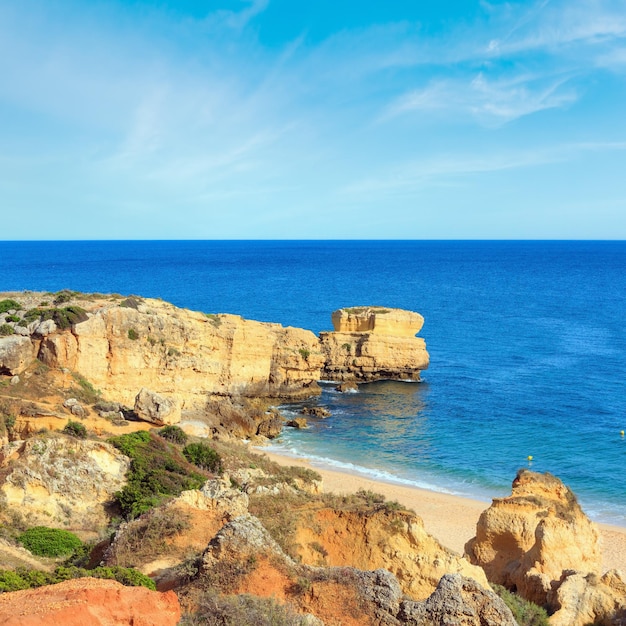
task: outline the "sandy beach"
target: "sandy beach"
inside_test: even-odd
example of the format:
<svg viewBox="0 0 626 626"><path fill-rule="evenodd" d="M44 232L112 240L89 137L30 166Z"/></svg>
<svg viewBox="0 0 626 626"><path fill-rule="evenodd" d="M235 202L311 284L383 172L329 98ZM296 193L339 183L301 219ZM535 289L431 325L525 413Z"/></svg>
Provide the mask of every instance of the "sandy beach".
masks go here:
<svg viewBox="0 0 626 626"><path fill-rule="evenodd" d="M357 475L313 467L323 478L324 491L342 494L355 492L360 489L370 490L384 495L388 500L395 500L416 512L423 520L427 531L435 537L445 546L459 553L463 553L464 544L475 535L476 523L482 511L489 507L489 503L441 493L368 479ZM610 569L619 569L626 572L626 528L598 524L604 541L603 572ZM260 448L259 452L265 454L272 460L282 465L297 465L312 467L308 461L280 455Z"/></svg>

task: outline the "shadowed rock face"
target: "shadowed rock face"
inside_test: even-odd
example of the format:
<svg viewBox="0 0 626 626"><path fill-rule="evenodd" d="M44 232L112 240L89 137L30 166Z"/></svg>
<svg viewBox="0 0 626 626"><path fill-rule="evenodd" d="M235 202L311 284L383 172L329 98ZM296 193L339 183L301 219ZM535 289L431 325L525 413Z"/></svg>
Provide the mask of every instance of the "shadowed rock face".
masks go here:
<svg viewBox="0 0 626 626"><path fill-rule="evenodd" d="M546 605L549 592L565 570L578 570L586 572L599 573L601 562L601 550L599 530L586 516L578 504L574 495L560 480L548 474L541 474L521 469L513 483L511 496L493 500L491 507L482 513L477 526L476 536L466 544L465 550L472 563L482 566L490 581L515 590L526 599L541 605Z"/></svg>
<svg viewBox="0 0 626 626"><path fill-rule="evenodd" d="M429 359L424 340L415 336L421 329L424 321L422 316L416 313L399 309L389 309L378 307L355 307L336 311L331 315L335 331L320 333L320 344L325 360L322 376L327 380L367 382L386 379L405 380L419 380L421 371L428 367Z"/></svg>
<svg viewBox="0 0 626 626"><path fill-rule="evenodd" d="M180 605L174 592L162 593L151 591L143 587L125 587L116 581L84 578L29 590L0 594L0 622L6 626L15 626L27 624L31 626L43 626L53 624L68 626L175 626L179 622L181 615Z"/></svg>

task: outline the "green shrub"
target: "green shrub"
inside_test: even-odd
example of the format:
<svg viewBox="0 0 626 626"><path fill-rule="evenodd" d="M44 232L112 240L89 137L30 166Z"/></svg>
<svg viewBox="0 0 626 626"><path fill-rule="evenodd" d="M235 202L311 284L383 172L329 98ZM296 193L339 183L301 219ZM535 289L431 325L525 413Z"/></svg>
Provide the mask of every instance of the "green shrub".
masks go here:
<svg viewBox="0 0 626 626"><path fill-rule="evenodd" d="M70 532L65 530L49 528L44 526L39 526L28 529L18 537L18 541L33 554L38 556L51 557L69 556L82 547L82 542L77 536Z"/></svg>
<svg viewBox="0 0 626 626"><path fill-rule="evenodd" d="M85 439L87 436L87 431L85 426L79 422L70 420L66 425L63 430L64 433L79 439Z"/></svg>
<svg viewBox="0 0 626 626"><path fill-rule="evenodd" d="M188 438L187 434L179 427L175 425L169 425L164 427L158 431L159 436L164 438L177 444L183 445L187 442Z"/></svg>
<svg viewBox="0 0 626 626"><path fill-rule="evenodd" d="M72 305L64 308L37 308L29 309L24 315L24 320L29 323L38 320L44 321L52 319L58 328L62 330L67 329L74 324L79 323L88 319L86 311L77 305Z"/></svg>
<svg viewBox="0 0 626 626"><path fill-rule="evenodd" d="M0 325L0 336L8 336L14 334L14 329L11 325L4 323Z"/></svg>
<svg viewBox="0 0 626 626"><path fill-rule="evenodd" d="M139 338L139 334L138 333L134 328L130 328L128 331L128 338L131 340L136 340Z"/></svg>
<svg viewBox="0 0 626 626"><path fill-rule="evenodd" d="M29 570L21 568L15 571L7 570L0 570L0 593L9 592L55 584L66 580L89 577L115 580L126 586L143 586L156 591L156 586L153 580L134 569L121 567L98 567L92 570L74 567L60 566L52 572L45 572L37 570Z"/></svg>
<svg viewBox="0 0 626 626"><path fill-rule="evenodd" d="M305 361L308 360L308 359L310 355L310 350L309 350L305 348L302 348L298 350L299 353Z"/></svg>
<svg viewBox="0 0 626 626"><path fill-rule="evenodd" d="M131 459L131 466L127 476L128 481L125 487L114 495L125 517L131 519L136 517L160 504L169 497L179 495L182 491L200 488L208 477L198 472L182 455L174 445L145 431L141 431L110 438L108 441Z"/></svg>
<svg viewBox="0 0 626 626"><path fill-rule="evenodd" d="M502 586L491 583L493 589L502 599L511 611L519 626L548 626L549 624L547 612L541 607L524 599L518 595L509 591Z"/></svg>
<svg viewBox="0 0 626 626"><path fill-rule="evenodd" d="M72 292L68 290L62 290L57 293L53 301L54 304L57 305L68 302L78 293L76 292Z"/></svg>
<svg viewBox="0 0 626 626"><path fill-rule="evenodd" d="M222 463L220 455L207 444L201 442L188 444L183 450L183 454L188 461L201 468L213 472L222 473Z"/></svg>
<svg viewBox="0 0 626 626"><path fill-rule="evenodd" d="M0 302L0 314L4 313L10 310L21 310L22 306L14 300L10 299L6 299L1 301Z"/></svg>
<svg viewBox="0 0 626 626"><path fill-rule="evenodd" d="M15 323L19 322L21 318L19 316L15 315L9 315L5 317L6 321L7 322L11 322Z"/></svg>

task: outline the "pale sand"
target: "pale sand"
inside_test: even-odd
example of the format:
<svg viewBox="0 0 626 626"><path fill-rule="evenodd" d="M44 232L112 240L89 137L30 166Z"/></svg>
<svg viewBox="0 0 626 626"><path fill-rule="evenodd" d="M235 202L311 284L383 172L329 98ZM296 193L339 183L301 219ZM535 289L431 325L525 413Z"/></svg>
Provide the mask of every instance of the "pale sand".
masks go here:
<svg viewBox="0 0 626 626"><path fill-rule="evenodd" d="M441 544L463 555L465 543L475 535L476 524L482 511L489 507L489 503L421 489L372 480L356 475L312 467L308 461L284 456L258 448L258 452L265 454L273 461L281 465L296 465L310 467L322 476L324 491L340 494L352 493L360 489L364 489L383 494L388 500L397 501L404 506L415 511L423 520L427 531L439 540ZM610 569L619 569L626 573L626 528L599 524L604 546L603 561L603 572Z"/></svg>

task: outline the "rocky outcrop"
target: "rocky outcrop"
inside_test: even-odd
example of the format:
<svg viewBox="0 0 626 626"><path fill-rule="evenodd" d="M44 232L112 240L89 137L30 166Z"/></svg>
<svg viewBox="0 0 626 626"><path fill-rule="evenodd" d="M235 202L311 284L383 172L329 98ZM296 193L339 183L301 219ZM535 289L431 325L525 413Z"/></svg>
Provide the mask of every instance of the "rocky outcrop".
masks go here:
<svg viewBox="0 0 626 626"><path fill-rule="evenodd" d="M291 603L301 612L307 612L322 619L324 623L347 624L351 626L436 626L517 626L510 612L499 597L473 580L457 574L444 576L429 597L422 602L407 599L396 576L385 567L367 571L352 567L315 567L298 564L285 554L254 516L244 515L233 520L222 528L212 540L203 555L199 581L219 581L219 585L229 584L231 592L252 593Z"/></svg>
<svg viewBox="0 0 626 626"><path fill-rule="evenodd" d="M248 495L239 489L235 489L230 486L230 481L217 477L206 482L200 490L184 491L172 502L186 505L202 511L213 511L229 520L247 513L249 500Z"/></svg>
<svg viewBox="0 0 626 626"><path fill-rule="evenodd" d="M421 371L428 367L429 359L424 340L415 336L421 329L424 321L422 316L416 313L399 309L392 309L369 307L356 307L337 310L331 315L335 332L321 332L320 343L324 358L323 379L330 380L367 382L384 379L409 380L419 380Z"/></svg>
<svg viewBox="0 0 626 626"><path fill-rule="evenodd" d="M459 573L474 579L487 588L488 583L483 570L443 546L425 530L422 520L412 512L382 509L377 511L345 511L325 508L315 511L303 510L296 536L299 555L304 563L313 565L350 566L365 570L383 568L393 573L399 581L404 593L416 600L425 599L434 591L442 576L449 573Z"/></svg>
<svg viewBox="0 0 626 626"><path fill-rule="evenodd" d="M89 578L82 578L39 588L0 594L0 623L6 626L46 626L52 624L67 626L175 626L179 622L181 615L180 605L174 592L160 593L141 587L126 587L115 581Z"/></svg>
<svg viewBox="0 0 626 626"><path fill-rule="evenodd" d="M100 529L108 523L109 517L106 512L106 507L113 498L113 494L124 486L126 473L131 461L111 445L99 441L81 440L63 436L43 438L33 438L21 443L7 459L10 464L5 471L6 478L0 488L0 499L27 519L30 526L41 525L86 531Z"/></svg>
<svg viewBox="0 0 626 626"><path fill-rule="evenodd" d="M601 565L601 548L599 531L583 512L570 489L551 474L541 474L521 469L513 483L511 497L494 499L491 506L482 513L477 525L476 536L465 545L466 552L471 562L482 567L490 581L515 590L526 599L541 605L546 605L549 593L566 570L576 570L597 574Z"/></svg>
<svg viewBox="0 0 626 626"><path fill-rule="evenodd" d="M449 574L443 576L432 595L423 602L414 603L408 602L403 603L400 616L402 622L414 626L518 626L510 610L501 599L494 592L479 585L473 580L457 574Z"/></svg>
<svg viewBox="0 0 626 626"><path fill-rule="evenodd" d="M21 374L35 357L35 349L29 337L25 337L17 335L13 335L5 337L0 337L0 374L13 376Z"/></svg>
<svg viewBox="0 0 626 626"><path fill-rule="evenodd" d="M601 577L596 575L570 571L565 572L558 583L558 587L548 594L548 603L555 612L550 618L550 626L586 626L590 624L600 624L608 626L624 626L626 622L626 578L623 573L616 570L611 570Z"/></svg>

